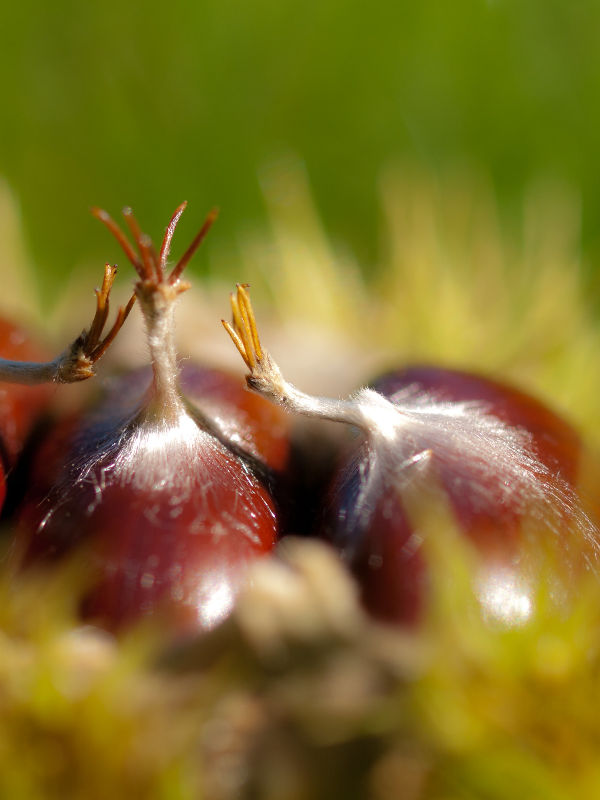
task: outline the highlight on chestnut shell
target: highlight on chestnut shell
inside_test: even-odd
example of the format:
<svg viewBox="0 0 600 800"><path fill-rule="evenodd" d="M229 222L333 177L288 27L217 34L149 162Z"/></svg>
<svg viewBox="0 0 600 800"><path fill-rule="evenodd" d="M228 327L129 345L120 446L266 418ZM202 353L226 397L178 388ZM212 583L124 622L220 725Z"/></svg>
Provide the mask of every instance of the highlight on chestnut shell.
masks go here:
<svg viewBox="0 0 600 800"><path fill-rule="evenodd" d="M583 570L597 570L599 549L598 510L581 489L579 477L584 446L572 427L538 401L524 393L490 379L442 368L416 368L395 372L344 400L308 396L286 381L276 363L261 344L246 286L240 284L232 298L232 323L222 322L249 370L246 382L251 389L291 412L346 423L361 430L361 439L340 461L326 495L316 533L337 547L358 581L365 607L380 620L412 626L424 617L429 595L427 564L428 542L437 532L421 528L422 508L442 506L474 552L476 567L471 581L485 620L507 626L524 625L535 613L538 593L543 590L560 611Z"/></svg>
<svg viewBox="0 0 600 800"><path fill-rule="evenodd" d="M172 631L187 632L211 628L229 614L249 563L272 549L279 533L278 510L273 490L278 472L285 466L289 445L285 415L245 390L243 383L226 373L187 362L181 371L177 359L174 316L178 299L189 286L181 274L217 216L213 210L186 251L169 271L168 261L173 233L186 204L181 204L173 214L157 254L150 239L141 230L130 208L123 213L136 248L107 212L95 208L92 213L109 228L138 274L134 289L145 323L151 366L115 379L102 400L89 411L62 421L46 438L32 468L32 487L21 515L15 557L21 566L46 563L81 549L97 574L84 605L84 617L112 629L146 617L164 617Z"/></svg>

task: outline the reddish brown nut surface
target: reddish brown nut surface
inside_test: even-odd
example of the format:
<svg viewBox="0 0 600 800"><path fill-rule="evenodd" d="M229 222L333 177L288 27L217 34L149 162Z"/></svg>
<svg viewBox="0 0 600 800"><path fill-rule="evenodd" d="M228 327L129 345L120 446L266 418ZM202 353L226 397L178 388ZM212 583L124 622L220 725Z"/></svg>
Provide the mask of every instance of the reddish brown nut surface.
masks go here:
<svg viewBox="0 0 600 800"><path fill-rule="evenodd" d="M94 212L114 233L139 274L135 290L145 321L152 367L116 379L96 408L63 423L50 433L36 459L30 495L21 516L18 559L29 567L79 551L92 567L94 578L84 605L85 617L113 630L144 617L163 617L172 632L185 633L211 628L229 614L250 562L272 550L279 533L278 508L272 492L278 474L286 465L289 447L288 424L282 412L244 390L243 382L223 372L188 363L179 369L174 340L174 309L187 286L180 273L213 221L210 216L195 240L169 273L166 264L174 227L184 207L180 206L173 216L158 256L128 209L124 216L136 241L138 253L105 212Z"/></svg>
<svg viewBox="0 0 600 800"><path fill-rule="evenodd" d="M12 466L33 426L48 403L52 390L49 385L28 386L15 383L0 382L0 436L2 443L3 454L7 466ZM24 329L0 317L0 358L21 362L32 362L43 361L47 356L40 345L34 342Z"/></svg>
<svg viewBox="0 0 600 800"><path fill-rule="evenodd" d="M504 457L516 459L514 464L503 464L494 451L495 445L482 430L480 446L467 439L455 442L452 450L448 441L431 434L431 428L411 430L412 443L403 449L403 462L375 480L378 488L365 492L371 473L372 454L366 441L340 467L329 490L322 535L341 549L359 582L365 607L383 621L413 625L422 617L429 591L425 535L414 525L403 498L420 454L427 452L426 464L422 463L417 480L434 482L442 493L457 527L476 548L482 572L475 581L485 614L507 624L522 624L533 612L549 546L564 573L551 589L559 605L565 582L569 583L589 561L596 561L597 535L591 503L583 503L580 476L584 446L574 428L542 403L523 392L489 378L454 370L428 366L409 368L384 375L372 387L399 407L418 400L426 414L428 402L449 410L461 404L478 409L522 436L522 445L530 451L519 467L520 453L509 448ZM422 492L422 503L430 502L427 492Z"/></svg>
<svg viewBox="0 0 600 800"><path fill-rule="evenodd" d="M278 534L278 509L271 495L275 469L285 465L288 443L285 421L273 420L272 407L245 408L247 394L239 381L230 375L188 364L184 371L182 384L192 389L187 396L189 413L177 426L145 425L144 412L151 376L146 370L115 381L103 401L93 410L63 422L48 435L35 460L31 492L20 517L24 564L38 564L72 554L80 547L94 572L93 588L85 600L84 617L112 629L147 616L165 615L172 630L192 631L213 626L229 612L249 562L273 548ZM201 390L201 405L215 409L227 420L227 434L239 439L239 453L208 430L193 401L193 392Z"/></svg>
<svg viewBox="0 0 600 800"><path fill-rule="evenodd" d="M247 381L251 389L292 412L340 422L359 428L360 438L351 453L342 458L325 497L321 523L314 532L332 542L357 578L365 607L380 620L412 626L421 619L430 596L428 550L443 533L426 524L429 509L439 509L449 528L455 528L476 555L472 581L484 618L510 626L523 624L535 614L538 596L545 593L559 610L568 592L574 593L583 570L598 570L600 473L598 459L590 456L573 428L545 405L522 392L488 378L437 367L417 367L388 374L372 385L343 400L309 396L290 384L260 342L246 288L239 285L233 308L233 324L223 323L249 370Z"/></svg>
<svg viewBox="0 0 600 800"><path fill-rule="evenodd" d="M3 505L6 495L6 474L13 467L35 425L47 407L53 390L48 385L26 386L15 383L0 383L0 509ZM0 358L22 362L42 361L46 356L41 347L33 341L24 329L5 319L0 317Z"/></svg>

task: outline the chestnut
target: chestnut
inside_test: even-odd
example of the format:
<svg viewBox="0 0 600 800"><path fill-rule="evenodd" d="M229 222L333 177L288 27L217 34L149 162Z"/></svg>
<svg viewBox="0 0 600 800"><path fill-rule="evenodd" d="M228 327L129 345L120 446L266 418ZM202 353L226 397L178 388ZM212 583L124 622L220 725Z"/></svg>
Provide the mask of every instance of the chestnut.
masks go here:
<svg viewBox="0 0 600 800"><path fill-rule="evenodd" d="M379 620L411 626L422 619L428 597L427 538L437 534L420 526L414 505L436 503L447 507L450 519L474 550L478 567L472 581L485 618L507 625L523 624L535 612L536 594L546 576L549 560L553 565L550 592L558 607L582 570L597 562L598 538L597 513L580 485L583 445L574 428L531 396L491 379L440 367L414 367L390 373L343 401L305 395L285 380L275 362L261 346L247 291L239 285L231 324L223 322L249 369L248 387L290 411L341 422L357 427L361 435L349 454L343 456L327 490L315 533L334 544L358 580L365 607Z"/></svg>
<svg viewBox="0 0 600 800"><path fill-rule="evenodd" d="M188 363L179 369L174 336L175 305L189 286L180 275L213 222L216 213L211 212L194 241L172 269L167 268L171 239L185 203L174 212L157 255L149 238L142 234L130 208L123 212L139 252L104 210L93 211L115 236L139 275L134 289L145 320L151 367L116 378L96 407L61 422L48 436L34 460L31 491L21 514L17 557L23 565L41 564L81 550L95 573L82 610L85 618L112 630L141 619L161 617L176 635L211 628L229 613L249 563L272 550L279 533L278 509L273 488L288 459L288 425L284 413L247 392L242 381L223 372Z"/></svg>

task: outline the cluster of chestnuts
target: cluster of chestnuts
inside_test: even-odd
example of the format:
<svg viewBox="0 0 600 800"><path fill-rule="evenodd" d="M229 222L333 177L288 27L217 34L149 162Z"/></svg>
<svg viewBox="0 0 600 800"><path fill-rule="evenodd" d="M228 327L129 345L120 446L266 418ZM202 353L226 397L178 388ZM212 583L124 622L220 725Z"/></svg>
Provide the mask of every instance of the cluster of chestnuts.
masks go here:
<svg viewBox="0 0 600 800"><path fill-rule="evenodd" d="M24 485L9 502L13 540L10 555L16 571L44 568L73 555L83 559L92 576L81 606L81 617L113 631L145 617L161 619L177 634L210 629L230 613L251 561L273 551L280 537L299 532L293 509L311 505L303 493L310 482L297 474L299 462L319 475L324 471L308 457L294 460L294 413L345 423L352 435L317 492L318 501L305 533L330 541L355 576L365 608L375 619L412 627L423 617L428 597L427 532L419 524L418 504L442 503L476 557L475 590L485 616L509 625L524 623L533 613L541 580L558 604L584 570L596 569L600 486L584 486L584 444L569 424L531 396L485 377L429 366L392 371L344 400L308 396L289 384L260 341L246 285L231 295L232 321L223 323L248 368L247 385L228 373L192 363L179 364L174 336L175 305L189 285L181 275L215 218L212 212L188 249L174 266L168 267L171 240L185 203L172 216L158 254L128 208L123 214L136 247L104 210L93 212L112 232L139 276L130 301L104 336L115 269L107 265L92 325L60 356L49 363L20 330L0 321L0 499L7 493L5 479L28 444ZM120 330L136 299L143 313L151 364L113 379L95 404L51 423L32 441L32 433L49 405L48 383L82 380L94 374L94 365Z"/></svg>

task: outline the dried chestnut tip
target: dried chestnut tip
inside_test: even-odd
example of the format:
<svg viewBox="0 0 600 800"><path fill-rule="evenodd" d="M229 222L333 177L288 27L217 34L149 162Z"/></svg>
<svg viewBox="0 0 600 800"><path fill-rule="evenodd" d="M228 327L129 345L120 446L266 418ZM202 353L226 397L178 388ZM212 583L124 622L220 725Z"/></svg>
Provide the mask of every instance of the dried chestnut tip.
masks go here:
<svg viewBox="0 0 600 800"><path fill-rule="evenodd" d="M221 321L249 370L246 380L248 388L257 393L286 408L311 415L319 415L314 410L314 403L309 402L310 411L297 405L297 399L301 396L307 400L308 396L303 395L285 380L278 366L268 352L262 347L258 333L254 312L247 289L249 284L237 284L235 293L230 293L230 301L232 312L232 322Z"/></svg>
<svg viewBox="0 0 600 800"><path fill-rule="evenodd" d="M122 327L135 301L135 296L132 296L126 306L119 309L112 327L103 335L109 315L109 296L116 274L116 267L106 263L101 287L96 289L96 309L90 328L83 331L67 349L51 362L22 362L5 359L0 359L0 381L32 385L51 382L70 383L86 380L95 374L94 366L106 351Z"/></svg>
<svg viewBox="0 0 600 800"><path fill-rule="evenodd" d="M147 293L151 287L157 288L162 285L177 286L177 295L189 288L189 284L180 281L183 271L202 242L218 215L217 208L210 211L197 235L167 277L165 273L172 240L178 222L187 205L186 200L177 207L173 214L164 235L158 255L150 237L142 231L131 208L127 206L123 209L122 213L130 233L134 240L137 251L125 234L107 212L97 207L91 208L91 213L106 226L116 239L136 271L140 279L139 285Z"/></svg>
<svg viewBox="0 0 600 800"><path fill-rule="evenodd" d="M91 210L92 215L106 226L116 239L122 248L125 254L136 270L141 277L141 272L142 266L134 249L125 235L121 230L118 225L106 211L97 207L92 207Z"/></svg>
<svg viewBox="0 0 600 800"><path fill-rule="evenodd" d="M82 381L87 379L95 374L94 366L110 346L126 320L135 302L135 295L131 296L126 306L119 308L114 322L111 328L103 335L109 315L110 304L109 297L118 268L107 263L105 267L102 285L95 290L96 298L96 311L89 329L84 330L60 359L55 380L66 383Z"/></svg>
<svg viewBox="0 0 600 800"><path fill-rule="evenodd" d="M168 283L173 286L180 278L181 274L204 239L212 226L218 217L219 210L215 206L208 214L198 233L186 251L176 264L168 278ZM184 203L175 213L173 218L176 224L181 214L185 207ZM167 232L163 241L163 249L169 233L169 228L167 228Z"/></svg>
<svg viewBox="0 0 600 800"><path fill-rule="evenodd" d="M253 377L256 372L260 372L265 356L260 343L254 312L247 289L249 288L249 284L236 284L236 292L230 294L230 302L232 313L232 324L222 319L221 321Z"/></svg>

